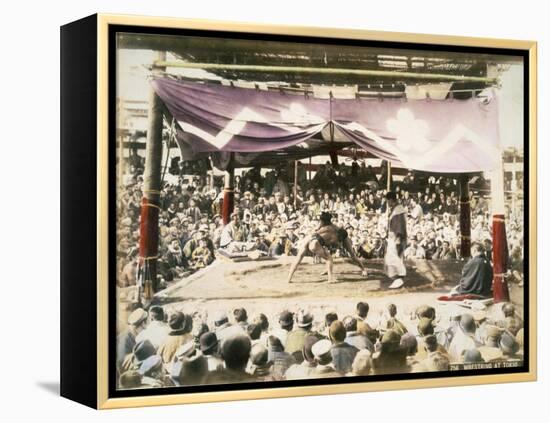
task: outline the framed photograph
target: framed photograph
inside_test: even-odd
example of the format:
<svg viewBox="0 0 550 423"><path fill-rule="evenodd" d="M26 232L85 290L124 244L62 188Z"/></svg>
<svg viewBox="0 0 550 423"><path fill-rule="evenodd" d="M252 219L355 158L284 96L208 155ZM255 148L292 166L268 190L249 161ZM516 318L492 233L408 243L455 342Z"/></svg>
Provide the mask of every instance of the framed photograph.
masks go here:
<svg viewBox="0 0 550 423"><path fill-rule="evenodd" d="M131 16L94 15L61 27L61 395L94 408L110 408L536 380L536 42L322 28L287 27Z"/></svg>

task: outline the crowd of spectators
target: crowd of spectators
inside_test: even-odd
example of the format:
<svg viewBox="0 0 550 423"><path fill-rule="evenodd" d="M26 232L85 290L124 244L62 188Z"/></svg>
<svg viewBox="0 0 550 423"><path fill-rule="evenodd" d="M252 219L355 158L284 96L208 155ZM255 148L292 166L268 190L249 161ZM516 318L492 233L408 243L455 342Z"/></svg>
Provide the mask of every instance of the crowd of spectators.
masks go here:
<svg viewBox="0 0 550 423"><path fill-rule="evenodd" d="M371 310L367 302L359 302L351 314L341 317L334 311L315 317L310 311L302 309L292 312L287 309L272 317L262 313L249 317L245 308L216 312L207 318L189 314L173 309L168 313L161 306L153 306L147 311L138 307L128 316L128 327L117 336L117 376L119 389L153 388L209 384L218 384L377 375L396 373L437 372L464 369L475 369L502 363L521 365L523 358L523 323L510 303L499 306L490 314L483 311L472 311L456 306L442 318L432 306L421 305L409 316L401 315L395 304L388 304L385 310Z"/></svg>
<svg viewBox="0 0 550 423"><path fill-rule="evenodd" d="M296 191L293 185L294 175L283 166L277 169L252 168L235 177L235 207L229 224L224 226L221 218L222 186L218 180L208 178L199 165L179 164L172 170L179 175L176 183L164 183L161 191L158 270L163 285L210 265L221 251L231 255L254 253L275 258L284 255L295 255L302 240L311 235L318 226L320 212L327 211L333 214L333 223L347 230L357 255L364 260L384 257L387 226L385 191L387 180L386 167L377 175L372 167L358 164L334 166L328 162L320 167L310 179L303 165L299 164ZM458 182L454 178L409 171L402 179L391 182L400 202L408 210L407 227L409 238L404 257L410 260L426 259L455 260L460 259L459 200ZM143 168L135 157L124 177L117 198L117 245L119 286L135 285L137 277L140 203L142 196ZM483 243L487 257L491 258L491 220L488 182L479 174L470 179L471 241ZM513 280L523 283L523 212L517 206L515 211L508 208L506 218L509 258L508 266ZM346 252L337 249L334 256L345 256ZM197 171L191 175L186 174L191 168Z"/></svg>

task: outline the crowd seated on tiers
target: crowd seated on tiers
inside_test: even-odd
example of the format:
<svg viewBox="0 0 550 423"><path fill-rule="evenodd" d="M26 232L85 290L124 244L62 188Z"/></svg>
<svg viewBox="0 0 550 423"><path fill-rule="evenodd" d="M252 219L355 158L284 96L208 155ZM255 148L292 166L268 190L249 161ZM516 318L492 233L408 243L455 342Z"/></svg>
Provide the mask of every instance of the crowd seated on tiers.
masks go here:
<svg viewBox="0 0 550 423"><path fill-rule="evenodd" d="M199 160L192 162L174 162L170 170L178 182L162 183L159 225L159 259L157 264L161 287L210 265L220 253L231 255L242 253L273 258L295 255L304 239L319 226L319 217L322 212L330 212L334 224L346 230L357 256L362 260L384 258L387 232L386 199L387 174L384 165L380 174L376 174L372 167L354 161L351 166L322 164L310 180L303 165L298 165L298 182L294 199L294 174L290 175L285 166L273 169L252 168L235 177L235 206L229 224L223 225L221 214L223 188L220 182L207 180L208 162ZM409 239L404 253L407 260L456 260L460 258L459 200L458 181L450 177L410 171L400 181L392 180L391 185L399 201L407 211L407 232ZM117 200L117 256L118 286L124 287L136 285L138 258L140 204L143 194L143 160L134 154L129 162ZM471 241L482 245L486 258L492 259L490 197L488 183L480 173L470 179ZM517 206L506 210L506 227L508 247L507 278L523 285L523 211ZM337 250L334 257L346 256L347 251Z"/></svg>

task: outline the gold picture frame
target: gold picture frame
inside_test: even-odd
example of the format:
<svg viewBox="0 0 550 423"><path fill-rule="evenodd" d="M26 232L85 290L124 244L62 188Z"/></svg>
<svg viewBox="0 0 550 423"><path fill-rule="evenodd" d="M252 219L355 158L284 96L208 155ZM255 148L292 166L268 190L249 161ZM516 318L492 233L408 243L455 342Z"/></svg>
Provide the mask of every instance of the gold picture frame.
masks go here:
<svg viewBox="0 0 550 423"><path fill-rule="evenodd" d="M537 241L537 44L533 41L525 41L393 32L370 31L366 30L267 25L172 18L98 14L88 19L87 28L82 35L93 51L89 55L95 66L95 117L93 125L95 129L95 173L89 177L95 182L95 190L89 194L91 203L95 202L96 210L90 216L93 221L87 222L95 231L95 248L90 256L96 258L88 267L95 280L94 288L95 296L90 306L95 308L89 323L95 338L86 340L97 349L90 362L96 374L92 389L83 387L72 380L70 374L76 371L77 364L71 361L63 362L72 352L70 344L84 341L68 323L70 310L69 301L76 301L75 293L68 288L70 269L62 277L62 288L67 290L66 302L62 302L62 347L62 395L98 409L196 403L348 393L515 382L535 381L537 377L537 268L536 263ZM110 261L109 206L109 186L113 183L109 153L110 110L116 106L110 101L109 85L113 79L110 66L113 56L109 45L110 29L116 27L139 27L152 33L159 29L179 29L247 34L268 34L272 36L329 38L335 40L357 40L442 46L448 46L450 50L457 46L521 51L525 53L528 67L528 115L524 124L528 127L529 139L523 141L528 150L528 191L529 229L528 238L529 256L525 258L529 276L528 313L525 318L528 322L528 371L496 374L364 382L349 381L345 383L305 386L277 387L154 395L113 396L109 395L109 348L110 342L109 313L113 311L110 307L109 272ZM65 53L67 67L74 60L73 47L62 44L62 62ZM77 22L64 26L67 36L78 36ZM62 114L62 125L73 126L71 111ZM64 162L70 162L73 153L67 151ZM78 77L67 70L64 76L68 79ZM68 202L74 201L67 190L65 196ZM72 175L70 168L62 176L63 191L63 177ZM63 242L62 249L70 249L70 244ZM65 250L63 257L70 253ZM68 138L70 131L64 132ZM72 88L67 86L65 93ZM73 107L77 105L73 99Z"/></svg>

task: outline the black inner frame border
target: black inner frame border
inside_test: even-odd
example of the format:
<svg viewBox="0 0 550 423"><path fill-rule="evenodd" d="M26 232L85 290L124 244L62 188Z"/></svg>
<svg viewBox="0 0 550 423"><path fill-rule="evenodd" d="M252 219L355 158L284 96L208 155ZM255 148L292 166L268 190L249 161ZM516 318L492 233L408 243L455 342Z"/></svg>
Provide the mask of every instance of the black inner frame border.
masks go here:
<svg viewBox="0 0 550 423"><path fill-rule="evenodd" d="M108 249L109 253L108 262L109 273L108 286L108 398L115 398L212 392L293 387L303 387L321 385L351 384L368 382L433 379L438 378L524 373L529 372L529 351L530 347L529 330L529 260L525 260L529 255L529 222L530 196L529 165L530 155L529 140L530 92L529 75L530 71L529 50L460 46L451 46L422 43L364 40L307 36L281 35L210 30L136 26L138 25L117 25L109 24L108 29L108 151ZM523 57L524 109L524 160L523 165L524 179L524 277L525 281L523 297L525 337L523 366L517 367L437 372L363 376L300 380L226 384L127 390L117 390L115 378L116 370L116 284L116 243L116 165L116 71L116 35L121 32L130 33L196 37L229 38L248 40L339 45L417 50L445 51L478 54L493 54Z"/></svg>

